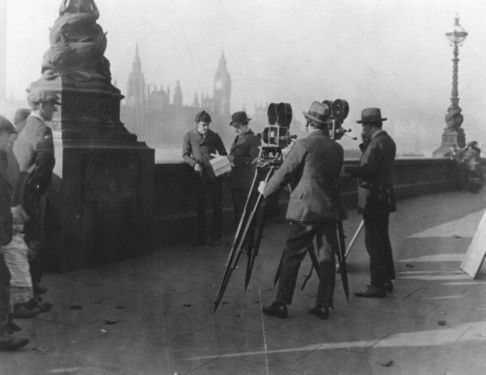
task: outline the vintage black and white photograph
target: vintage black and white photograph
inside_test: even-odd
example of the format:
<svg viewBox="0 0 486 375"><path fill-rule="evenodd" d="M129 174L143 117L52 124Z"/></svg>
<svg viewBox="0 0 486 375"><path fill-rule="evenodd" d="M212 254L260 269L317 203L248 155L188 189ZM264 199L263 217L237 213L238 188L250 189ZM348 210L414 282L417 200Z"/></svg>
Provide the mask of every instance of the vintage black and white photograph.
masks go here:
<svg viewBox="0 0 486 375"><path fill-rule="evenodd" d="M486 2L477 0L0 0L0 375L475 375L486 374L486 204L485 173L486 129L483 116L486 105Z"/></svg>

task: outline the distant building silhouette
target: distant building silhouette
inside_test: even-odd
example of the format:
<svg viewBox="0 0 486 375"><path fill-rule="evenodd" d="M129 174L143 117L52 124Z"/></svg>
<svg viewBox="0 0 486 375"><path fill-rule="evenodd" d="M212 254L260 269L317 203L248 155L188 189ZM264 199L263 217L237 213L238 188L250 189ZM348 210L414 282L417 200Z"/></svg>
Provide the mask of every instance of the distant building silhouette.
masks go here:
<svg viewBox="0 0 486 375"><path fill-rule="evenodd" d="M142 140L154 147L179 147L185 132L194 126L194 117L197 112L203 109L209 112L213 119L212 128L223 136L227 140L234 135L231 128L227 125L230 119L231 91L231 78L227 68L227 62L224 54L221 55L214 79L213 96L211 97L207 94L195 94L191 105L185 105L182 87L180 81L176 82L172 97L170 86L165 89L160 84L159 88L147 83L144 76L138 45L137 45L131 71L128 80L126 98L122 105L121 112L122 120L128 129L134 133Z"/></svg>

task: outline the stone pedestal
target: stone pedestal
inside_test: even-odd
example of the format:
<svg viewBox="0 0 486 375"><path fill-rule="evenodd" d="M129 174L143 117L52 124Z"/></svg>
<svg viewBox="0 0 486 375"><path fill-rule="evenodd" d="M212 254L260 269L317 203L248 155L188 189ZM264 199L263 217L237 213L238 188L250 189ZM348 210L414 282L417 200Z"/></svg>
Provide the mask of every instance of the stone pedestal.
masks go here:
<svg viewBox="0 0 486 375"><path fill-rule="evenodd" d="M152 250L152 223L154 151L137 140L136 136L128 132L119 119L121 95L120 91L112 85L101 82L84 83L60 77L53 80L39 80L31 86L40 85L60 95L62 104L51 125L54 133L56 164L49 196L46 221L48 250L46 250L46 265L62 272L110 263L145 254Z"/></svg>
<svg viewBox="0 0 486 375"><path fill-rule="evenodd" d="M465 134L463 128L453 129L446 128L442 136L442 141L441 145L438 149L433 152L433 158L442 158L447 157L450 152L451 147L457 146L461 147L465 147Z"/></svg>

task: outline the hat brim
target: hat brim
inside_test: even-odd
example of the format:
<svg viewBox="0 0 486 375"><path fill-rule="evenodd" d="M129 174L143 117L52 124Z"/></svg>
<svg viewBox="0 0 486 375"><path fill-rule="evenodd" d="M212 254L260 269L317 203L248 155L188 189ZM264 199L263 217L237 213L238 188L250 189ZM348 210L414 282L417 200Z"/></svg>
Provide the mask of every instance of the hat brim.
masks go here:
<svg viewBox="0 0 486 375"><path fill-rule="evenodd" d="M387 118L382 118L379 120L373 120L369 121L367 120L363 120L355 121L359 124L365 124L374 123L380 121L382 122L387 120Z"/></svg>
<svg viewBox="0 0 486 375"><path fill-rule="evenodd" d="M247 119L246 123L244 123L236 121L231 121L229 124L229 126L243 125L247 125L252 119L251 118L247 118Z"/></svg>
<svg viewBox="0 0 486 375"><path fill-rule="evenodd" d="M325 124L328 122L324 121L323 121L311 115L307 112L303 112L303 114L305 118L316 122L320 124Z"/></svg>

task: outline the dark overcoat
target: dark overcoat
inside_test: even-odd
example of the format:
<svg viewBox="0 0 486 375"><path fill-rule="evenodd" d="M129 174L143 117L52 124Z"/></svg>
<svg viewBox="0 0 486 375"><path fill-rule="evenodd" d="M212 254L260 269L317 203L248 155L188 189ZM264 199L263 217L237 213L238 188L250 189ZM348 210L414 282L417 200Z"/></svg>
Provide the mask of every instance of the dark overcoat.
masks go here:
<svg viewBox="0 0 486 375"><path fill-rule="evenodd" d="M396 155L396 146L394 141L384 130L375 135L363 149L363 153L358 166L349 166L344 169L346 173L359 178L359 186L362 194L366 196L362 212L365 214L384 214L396 211L396 201L393 182L393 168Z"/></svg>
<svg viewBox="0 0 486 375"><path fill-rule="evenodd" d="M250 186L254 176L255 168L254 160L258 157L260 144L260 138L250 130L249 131L235 138L230 150L229 158L233 165L232 169L228 177L228 185L230 189L238 189L247 190Z"/></svg>
<svg viewBox="0 0 486 375"><path fill-rule="evenodd" d="M210 155L217 153L221 155L227 155L227 153L223 143L219 135L211 130L208 130L207 134L203 136L194 128L186 133L183 140L183 160L193 168L194 168L195 164L199 163L203 170L203 177L207 177L214 180L214 173L209 162L213 157Z"/></svg>

